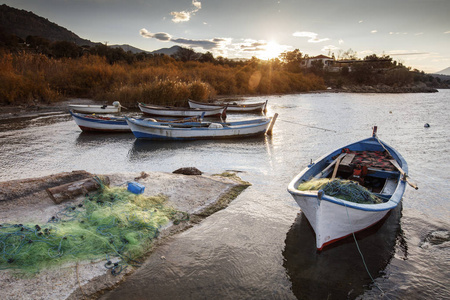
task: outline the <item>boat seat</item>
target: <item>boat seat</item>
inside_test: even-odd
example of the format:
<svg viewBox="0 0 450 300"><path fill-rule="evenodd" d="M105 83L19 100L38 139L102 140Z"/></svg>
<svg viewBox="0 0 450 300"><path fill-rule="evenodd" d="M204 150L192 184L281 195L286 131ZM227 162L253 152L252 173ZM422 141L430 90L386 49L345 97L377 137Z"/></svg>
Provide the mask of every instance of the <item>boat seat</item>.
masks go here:
<svg viewBox="0 0 450 300"><path fill-rule="evenodd" d="M351 164L356 154L354 153L349 153L340 161L339 168L340 171L349 172L353 172L353 167Z"/></svg>
<svg viewBox="0 0 450 300"><path fill-rule="evenodd" d="M385 182L385 184L383 188L380 193L381 194L386 195L390 195L394 194L395 190L397 186L397 179L391 178L387 178Z"/></svg>

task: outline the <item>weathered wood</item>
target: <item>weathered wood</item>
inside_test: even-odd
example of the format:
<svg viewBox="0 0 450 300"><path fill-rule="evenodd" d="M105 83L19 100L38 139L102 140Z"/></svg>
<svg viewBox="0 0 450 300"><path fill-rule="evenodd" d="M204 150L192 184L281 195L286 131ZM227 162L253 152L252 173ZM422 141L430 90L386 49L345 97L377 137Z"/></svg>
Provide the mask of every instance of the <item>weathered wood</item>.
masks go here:
<svg viewBox="0 0 450 300"><path fill-rule="evenodd" d="M276 120L278 116L278 113L275 113L274 116L273 116L268 128L266 132L267 135L272 135L273 128Z"/></svg>
<svg viewBox="0 0 450 300"><path fill-rule="evenodd" d="M59 173L37 178L18 179L2 182L0 182L0 201L15 201L16 199L26 197L43 190L68 183L93 177L93 174L82 170L78 170L76 171Z"/></svg>
<svg viewBox="0 0 450 300"><path fill-rule="evenodd" d="M56 204L60 204L63 200L73 199L78 196L96 190L100 188L101 186L98 181L94 178L90 178L81 180L50 188L47 188L46 190L49 196ZM98 176L104 185L109 185L109 177L105 176Z"/></svg>
<svg viewBox="0 0 450 300"><path fill-rule="evenodd" d="M409 181L408 176L400 166L395 160L390 160L390 161L398 170L403 177L402 180L407 182L410 186L417 190L418 188L419 187L415 184Z"/></svg>
<svg viewBox="0 0 450 300"><path fill-rule="evenodd" d="M316 179L322 178L327 176L331 171L331 168L347 154L348 153L342 153L338 156L339 157L334 160L323 170L315 176L313 177Z"/></svg>
<svg viewBox="0 0 450 300"><path fill-rule="evenodd" d="M340 165L343 166L349 166L352 161L354 158L356 154L354 153L349 153L341 160Z"/></svg>
<svg viewBox="0 0 450 300"><path fill-rule="evenodd" d="M339 168L340 164L344 157L345 158L348 156L339 156L337 160L336 161L336 162L333 172L331 179L332 180L334 180L337 174L337 172Z"/></svg>

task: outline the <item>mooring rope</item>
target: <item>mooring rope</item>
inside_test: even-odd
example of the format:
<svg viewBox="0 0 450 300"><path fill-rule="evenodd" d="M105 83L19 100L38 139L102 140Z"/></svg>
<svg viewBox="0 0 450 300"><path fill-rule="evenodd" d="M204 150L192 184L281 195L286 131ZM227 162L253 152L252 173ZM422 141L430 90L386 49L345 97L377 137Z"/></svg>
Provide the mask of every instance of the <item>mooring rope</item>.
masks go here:
<svg viewBox="0 0 450 300"><path fill-rule="evenodd" d="M324 128L314 126L303 124L297 122L289 121L278 118L277 120L284 122L293 124L307 127L311 128L318 129L326 131L334 132L337 133L337 131Z"/></svg>
<svg viewBox="0 0 450 300"><path fill-rule="evenodd" d="M381 292L384 296L389 299L390 298L386 296L385 293L378 285L375 281L370 272L367 265L363 254L361 250L357 241L356 236L354 232L353 226L349 216L348 209L348 208L344 201L342 201L346 209L347 217L350 225L352 229L352 235L356 245L358 251L362 259L363 264L367 273L372 281L372 282Z"/></svg>

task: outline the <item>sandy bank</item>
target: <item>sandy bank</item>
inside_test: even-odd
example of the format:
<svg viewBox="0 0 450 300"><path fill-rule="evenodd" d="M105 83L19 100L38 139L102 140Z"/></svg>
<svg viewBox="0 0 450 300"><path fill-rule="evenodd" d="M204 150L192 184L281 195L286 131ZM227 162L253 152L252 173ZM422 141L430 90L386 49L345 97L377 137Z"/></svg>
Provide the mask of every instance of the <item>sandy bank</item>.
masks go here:
<svg viewBox="0 0 450 300"><path fill-rule="evenodd" d="M176 209L190 214L190 220L181 222L176 225L171 223L162 229L161 233L154 243L153 249L169 236L187 229L193 226L207 216L227 206L229 202L236 198L248 185L235 176L199 175L192 176L158 172L145 173L134 173L106 174L110 180L110 186L120 186L129 181L137 181L145 186L145 195L153 195L162 194L168 197L167 203ZM0 299L94 299L102 290L114 288L118 284L129 274L137 268L129 265L125 271L116 276L112 275L110 270L105 267L105 258L94 261L84 261L44 270L33 276L18 274L13 270L0 270ZM49 197L45 189L51 187L94 176L84 171L74 171L44 177L9 181L0 183L0 224L37 223L44 224L54 215L67 205L75 205L83 201L84 196L56 205Z"/></svg>

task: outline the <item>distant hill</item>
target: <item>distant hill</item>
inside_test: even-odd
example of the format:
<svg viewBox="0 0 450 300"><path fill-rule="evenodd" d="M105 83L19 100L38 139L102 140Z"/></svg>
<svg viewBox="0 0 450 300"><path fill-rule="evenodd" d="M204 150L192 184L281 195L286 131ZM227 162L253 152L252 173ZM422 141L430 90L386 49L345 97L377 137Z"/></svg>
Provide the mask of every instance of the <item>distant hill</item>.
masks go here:
<svg viewBox="0 0 450 300"><path fill-rule="evenodd" d="M123 45L111 45L108 47L117 48L121 48L126 52L130 51L135 54L138 53L144 52L150 54L164 54L169 56L172 55L178 51L181 47L179 46L173 46L169 48L162 48L158 50L152 51L147 51L134 47L130 45L125 44Z"/></svg>
<svg viewBox="0 0 450 300"><path fill-rule="evenodd" d="M42 17L38 16L31 12L10 7L4 4L0 6L0 28L5 33L17 36L25 40L27 36L37 36L45 38L51 41L69 41L81 46L86 45L93 46L97 43L94 43L89 40L83 39L74 33Z"/></svg>
<svg viewBox="0 0 450 300"><path fill-rule="evenodd" d="M121 48L126 52L130 51L134 54L143 52L147 53L151 53L151 52L140 49L127 44L122 44L124 45L109 45L109 47L114 48Z"/></svg>
<svg viewBox="0 0 450 300"><path fill-rule="evenodd" d="M434 73L433 75L437 74L442 75L449 75L450 77L450 67L449 67L445 69Z"/></svg>
<svg viewBox="0 0 450 300"><path fill-rule="evenodd" d="M169 48L162 48L158 50L153 51L150 53L155 54L165 54L170 56L171 55L175 54L181 47L179 46L173 46Z"/></svg>

